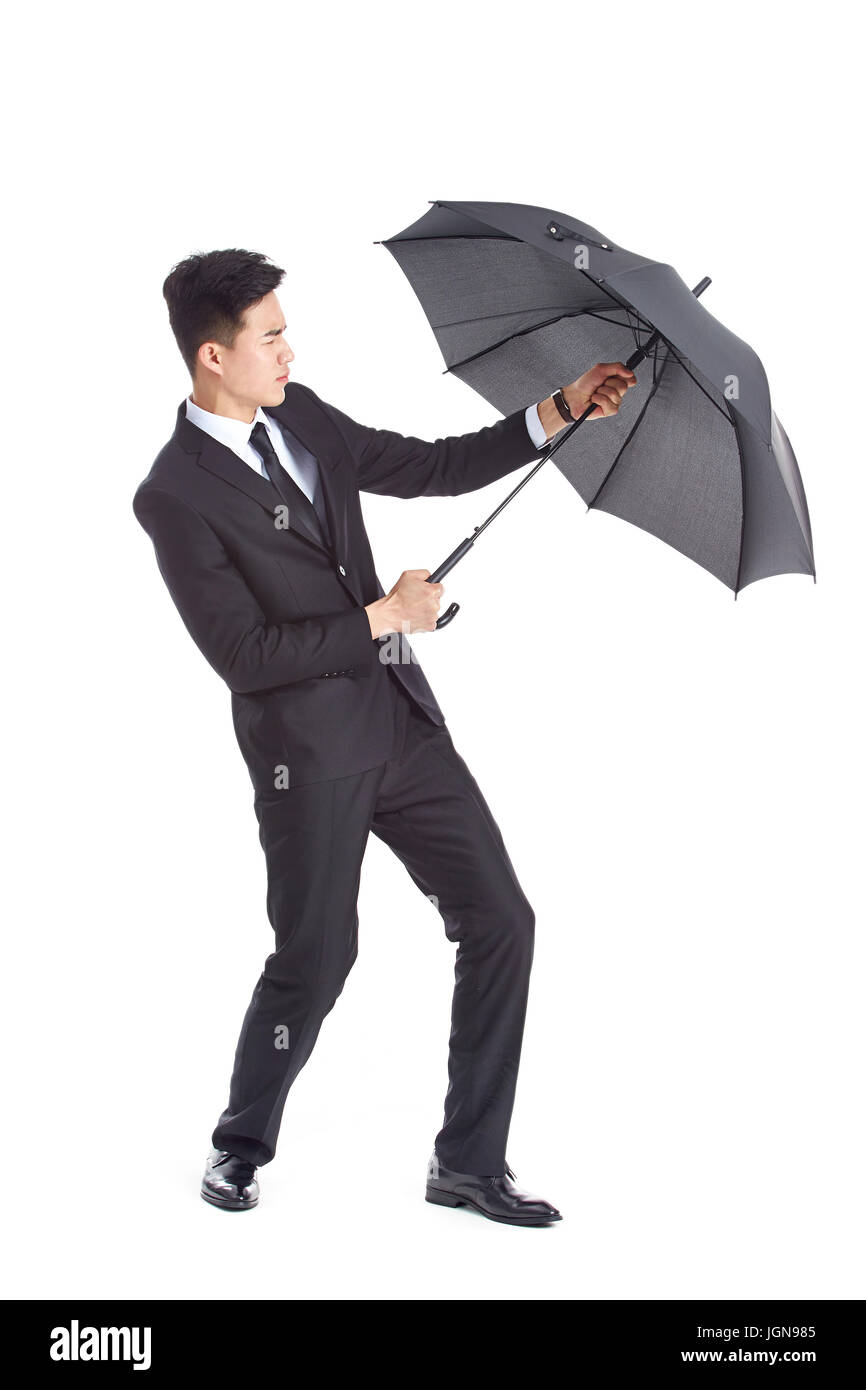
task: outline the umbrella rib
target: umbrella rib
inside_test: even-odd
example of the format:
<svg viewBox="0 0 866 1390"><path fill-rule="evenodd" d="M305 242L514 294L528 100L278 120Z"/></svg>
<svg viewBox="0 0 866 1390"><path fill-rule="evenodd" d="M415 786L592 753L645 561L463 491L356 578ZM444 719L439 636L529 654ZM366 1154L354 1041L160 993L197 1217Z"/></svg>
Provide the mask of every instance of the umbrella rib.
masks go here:
<svg viewBox="0 0 866 1390"><path fill-rule="evenodd" d="M467 235L465 231L451 233L439 233L432 235L428 232L423 235L412 237L398 236L390 238L374 240L372 244L380 244L389 247L393 244L400 245L405 243L422 241L427 242L433 241L438 242L454 240L497 240L523 242L521 237L503 232L488 234Z"/></svg>
<svg viewBox="0 0 866 1390"><path fill-rule="evenodd" d="M622 309L629 315L633 314L647 330L651 332L656 331L654 325L647 320L631 305L625 300L620 298L607 284L603 285L592 278L586 270L581 269L579 273L584 276L595 289L603 292L615 307ZM636 338L635 338L636 346L640 346ZM637 332L633 327L632 331Z"/></svg>
<svg viewBox="0 0 866 1390"><path fill-rule="evenodd" d="M515 332L479 351L445 368L442 374L447 374L480 358L521 336L525 336L538 330L556 323L567 317L600 316L587 309L579 309L572 312L563 312L549 319ZM453 326L451 324L437 325L440 328ZM619 328L631 325L619 324ZM491 315L486 318L494 318L498 315ZM470 322L474 320L466 320L457 322ZM652 329L652 325L647 324L648 329Z"/></svg>
<svg viewBox="0 0 866 1390"><path fill-rule="evenodd" d="M540 323L518 331L479 351L447 367L442 374L447 374L491 352L516 338L549 326L565 317L598 316L595 312L587 308L580 308L571 313L564 312ZM638 320L650 332L654 331L654 326L628 304L617 297L607 286L603 286L593 279L583 268L579 272L590 283L595 291L601 291L611 302L613 306L623 310L628 314L634 313ZM439 325L441 329L450 325ZM490 314L489 318L498 317ZM637 331L632 327L633 334Z"/></svg>
<svg viewBox="0 0 866 1390"><path fill-rule="evenodd" d="M504 317L511 317L516 313L530 311L512 310L507 310L499 313L473 315L463 320L450 320L436 324L431 323L434 332L444 329L459 326L466 323L476 323L487 322ZM519 330L511 336L517 336L521 333L532 331L537 327L542 327L557 321L557 318L567 316L572 312L566 309L561 309L553 317L527 329ZM509 338L504 338L501 342L506 342ZM483 349L487 351L491 349Z"/></svg>
<svg viewBox="0 0 866 1390"><path fill-rule="evenodd" d="M652 330L658 332L660 341L664 342L676 361L687 373L698 387L707 397L728 423L732 423L729 415L709 394L681 359L677 351L667 338L657 329ZM643 317L635 310L625 302L618 299L609 289L605 288L605 292L628 313L634 312L639 319L643 322ZM587 271L581 271L582 274L587 275ZM670 361L669 357L664 361ZM654 328L650 323L649 327ZM588 309L586 312L591 313ZM588 275L587 278L592 279Z"/></svg>
<svg viewBox="0 0 866 1390"><path fill-rule="evenodd" d="M584 312L587 316L592 317L600 321L610 323L618 327L631 329L635 342L635 347L640 346L637 336L637 328L631 321L624 323L622 321L610 318L600 312L587 309ZM645 331L650 332L654 331L652 325L648 323L643 323L637 327L643 327ZM624 308L623 312L630 314L630 310Z"/></svg>
<svg viewBox="0 0 866 1390"><path fill-rule="evenodd" d="M719 412L728 424L733 425L733 421L727 411L717 403L701 384L679 356L676 351L666 338L664 340L678 366L681 366L710 402Z"/></svg>
<svg viewBox="0 0 866 1390"><path fill-rule="evenodd" d="M572 313L561 313L549 319L533 325L509 335L495 343L447 367L443 374L449 373L491 352L516 338L536 331L557 322L566 317L578 317L585 311L577 310Z"/></svg>
<svg viewBox="0 0 866 1390"><path fill-rule="evenodd" d="M736 576L734 588L734 597L736 601L740 585L744 541L746 496L744 464L740 438L740 433L733 415L729 414L728 418L734 430L740 471L741 493L741 516L739 550Z"/></svg>
<svg viewBox="0 0 866 1390"><path fill-rule="evenodd" d="M587 506L587 510L591 509L595 504L599 496L640 425L651 401L656 393L666 366L669 359L666 358L659 372L658 378L654 380L652 388L633 426L593 496Z"/></svg>

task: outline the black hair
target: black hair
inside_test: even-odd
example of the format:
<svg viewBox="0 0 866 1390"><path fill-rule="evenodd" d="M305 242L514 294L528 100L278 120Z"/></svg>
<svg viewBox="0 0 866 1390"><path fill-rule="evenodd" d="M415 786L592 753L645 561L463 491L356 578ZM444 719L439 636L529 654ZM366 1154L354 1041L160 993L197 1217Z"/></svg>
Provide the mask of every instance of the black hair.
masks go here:
<svg viewBox="0 0 866 1390"><path fill-rule="evenodd" d="M261 253L236 248L193 254L174 266L164 282L163 295L168 306L170 324L190 375L194 378L198 350L202 343L213 340L231 349L244 325L244 311L277 287L286 273Z"/></svg>

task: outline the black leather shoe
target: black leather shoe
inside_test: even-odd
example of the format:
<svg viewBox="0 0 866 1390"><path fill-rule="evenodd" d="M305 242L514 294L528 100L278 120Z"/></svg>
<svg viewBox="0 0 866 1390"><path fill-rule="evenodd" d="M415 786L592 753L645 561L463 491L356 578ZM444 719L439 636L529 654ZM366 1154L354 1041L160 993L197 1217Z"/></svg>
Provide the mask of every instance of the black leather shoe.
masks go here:
<svg viewBox="0 0 866 1390"><path fill-rule="evenodd" d="M490 1219L511 1224L530 1226L543 1225L563 1219L561 1213L547 1201L521 1189L516 1184L515 1175L508 1165L504 1176L490 1176L463 1174L442 1167L435 1150L428 1165L426 1201L452 1207L463 1205L471 1206Z"/></svg>
<svg viewBox="0 0 866 1390"><path fill-rule="evenodd" d="M209 1154L201 1188L201 1196L210 1203L229 1210L246 1210L256 1206L259 1199L259 1187L255 1177L256 1165L236 1155L213 1148Z"/></svg>

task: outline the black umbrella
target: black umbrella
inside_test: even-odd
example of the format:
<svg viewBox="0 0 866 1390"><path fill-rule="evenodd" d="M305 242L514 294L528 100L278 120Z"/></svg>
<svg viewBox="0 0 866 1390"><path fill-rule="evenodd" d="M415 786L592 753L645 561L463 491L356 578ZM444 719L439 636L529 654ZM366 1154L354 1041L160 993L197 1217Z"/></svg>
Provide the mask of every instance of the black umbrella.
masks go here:
<svg viewBox="0 0 866 1390"><path fill-rule="evenodd" d="M697 298L711 281L706 277L692 292L671 266L625 251L588 224L546 209L518 204L435 202L418 221L384 242L411 283L432 327L449 371L470 385L504 416L570 382L598 361L623 361L632 371L646 358L649 366L627 393L617 414L576 439L575 432L597 407L593 405L544 447L542 458L494 511L428 578L435 583L457 564L491 522L551 456L589 508L606 511L651 532L713 574L735 592L756 580L783 573L815 574L810 522L804 490L793 449L771 405L766 373L755 351L712 316ZM453 603L436 625L443 627L459 609Z"/></svg>

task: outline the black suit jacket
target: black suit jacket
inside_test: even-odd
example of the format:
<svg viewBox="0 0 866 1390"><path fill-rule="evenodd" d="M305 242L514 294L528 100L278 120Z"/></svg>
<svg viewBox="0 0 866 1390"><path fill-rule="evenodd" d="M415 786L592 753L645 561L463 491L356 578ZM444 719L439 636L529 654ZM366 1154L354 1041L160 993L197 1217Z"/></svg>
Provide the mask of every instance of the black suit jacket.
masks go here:
<svg viewBox="0 0 866 1390"><path fill-rule="evenodd" d="M365 607L385 593L378 579L360 505L360 491L404 497L456 495L476 490L541 455L529 437L522 409L476 432L429 441L359 424L301 383L289 382L283 402L264 411L316 455L330 532L330 547L316 539L297 507L289 509L289 526L273 485L225 446L186 418L186 400L179 405L175 430L134 495L134 514L152 539L160 571L186 627L205 657L230 688L236 735L256 792L274 790L279 768L287 768L290 787L335 778L371 768L390 756L393 736L392 704L382 682L397 679L422 713L436 725L445 720L411 647L400 634L373 640Z"/></svg>

